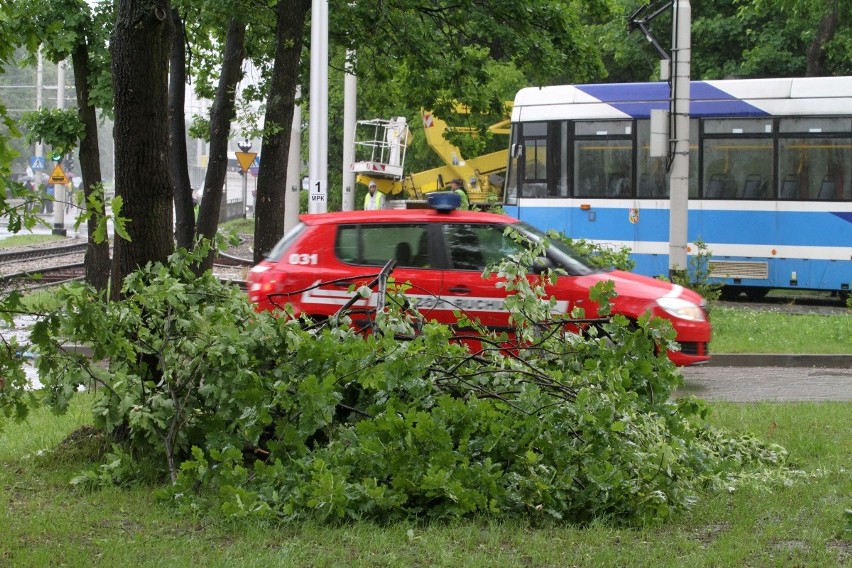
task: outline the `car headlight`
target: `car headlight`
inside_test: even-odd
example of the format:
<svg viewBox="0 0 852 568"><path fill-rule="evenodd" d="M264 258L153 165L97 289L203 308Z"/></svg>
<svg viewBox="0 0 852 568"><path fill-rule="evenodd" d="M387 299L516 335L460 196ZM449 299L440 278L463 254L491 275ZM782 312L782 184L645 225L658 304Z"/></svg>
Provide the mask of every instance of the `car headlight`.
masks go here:
<svg viewBox="0 0 852 568"><path fill-rule="evenodd" d="M674 317L691 321L705 321L705 311L699 306L693 302L680 298L665 297L657 299L656 302L665 312Z"/></svg>

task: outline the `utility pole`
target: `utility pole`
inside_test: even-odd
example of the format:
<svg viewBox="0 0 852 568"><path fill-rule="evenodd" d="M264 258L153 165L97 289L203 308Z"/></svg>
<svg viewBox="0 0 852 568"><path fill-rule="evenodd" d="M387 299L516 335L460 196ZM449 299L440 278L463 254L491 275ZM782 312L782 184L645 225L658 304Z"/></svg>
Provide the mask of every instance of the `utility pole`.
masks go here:
<svg viewBox="0 0 852 568"><path fill-rule="evenodd" d="M691 8L689 0L675 0L674 7L672 46L672 79L673 125L672 140L674 148L670 178L670 206L669 269L670 275L687 269L689 166L689 130L691 51Z"/></svg>
<svg viewBox="0 0 852 568"><path fill-rule="evenodd" d="M357 78L352 69L354 65L354 51L347 51L347 62L352 62L345 72L344 81L344 101L343 134L342 201L342 211L354 211L355 175L351 167L354 161L354 151L355 131L357 119L356 112L357 104Z"/></svg>
<svg viewBox="0 0 852 568"><path fill-rule="evenodd" d="M652 111L651 124L652 139L651 157L666 157L669 176L670 203L669 228L669 276L687 270L689 166L689 130L691 51L691 8L689 0L662 0L643 5L628 17L628 30L638 28L663 58L661 70L662 79L670 82L670 107L668 112ZM672 31L672 55L666 53L649 29L649 22L673 6ZM655 150L654 132L664 133L667 142L658 154Z"/></svg>
<svg viewBox="0 0 852 568"><path fill-rule="evenodd" d="M291 127L286 184L284 220L284 234L288 233L298 222L302 184L301 165L301 105L295 105L293 118ZM301 99L301 87L296 90L296 99Z"/></svg>
<svg viewBox="0 0 852 568"><path fill-rule="evenodd" d="M36 92L36 110L41 111L43 104L43 91L44 69L44 60L41 46L38 50L37 63ZM43 143L40 139L35 146L35 156L41 159L40 163L44 166L44 150ZM43 179L43 171L39 169L34 172L35 187L37 191L41 191L41 186Z"/></svg>
<svg viewBox="0 0 852 568"><path fill-rule="evenodd" d="M311 29L310 107L309 158L309 176L310 182L308 208L309 213L323 213L327 211L328 199L327 177L328 165L328 6L328 0L312 0Z"/></svg>

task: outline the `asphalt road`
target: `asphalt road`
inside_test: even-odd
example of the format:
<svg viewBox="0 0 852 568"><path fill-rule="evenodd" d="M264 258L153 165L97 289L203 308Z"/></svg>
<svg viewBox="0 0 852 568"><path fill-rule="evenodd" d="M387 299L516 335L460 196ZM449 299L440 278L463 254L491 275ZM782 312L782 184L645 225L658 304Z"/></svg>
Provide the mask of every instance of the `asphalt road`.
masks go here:
<svg viewBox="0 0 852 568"><path fill-rule="evenodd" d="M821 401L852 401L852 355L826 356L800 355L716 355L711 365L683 368L685 385L677 394L690 394L708 401L751 402L767 401L788 402Z"/></svg>

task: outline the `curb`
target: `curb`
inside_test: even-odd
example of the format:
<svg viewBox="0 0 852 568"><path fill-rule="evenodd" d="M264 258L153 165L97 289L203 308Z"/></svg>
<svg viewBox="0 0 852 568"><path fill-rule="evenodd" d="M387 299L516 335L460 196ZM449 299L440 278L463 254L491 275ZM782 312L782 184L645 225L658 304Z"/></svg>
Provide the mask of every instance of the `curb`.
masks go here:
<svg viewBox="0 0 852 568"><path fill-rule="evenodd" d="M842 354L829 354L825 355L807 354L771 354L749 353L725 353L721 354L712 354L710 362L706 365L717 367L786 367L809 368L835 368L852 369L852 355Z"/></svg>

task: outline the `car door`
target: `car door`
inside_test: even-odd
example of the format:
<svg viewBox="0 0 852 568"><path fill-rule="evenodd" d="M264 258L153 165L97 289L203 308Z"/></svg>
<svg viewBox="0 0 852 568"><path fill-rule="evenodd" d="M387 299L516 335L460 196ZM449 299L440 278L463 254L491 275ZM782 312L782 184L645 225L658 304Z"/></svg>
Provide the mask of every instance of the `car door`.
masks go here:
<svg viewBox="0 0 852 568"><path fill-rule="evenodd" d="M442 300L494 330L510 330L509 313L505 306L506 289L498 286L498 278L493 275L482 277L485 268L519 252L523 245L505 234L507 224L446 223L442 227L444 250L446 254L442 293ZM588 298L588 288L581 276L591 271L565 251L552 246L547 249L547 262L563 271L554 284L545 286L545 294L557 300L553 310L557 313L566 313L575 307L593 307ZM529 238L535 240L544 237L524 233ZM527 278L534 279L540 277L531 271Z"/></svg>
<svg viewBox="0 0 852 568"><path fill-rule="evenodd" d="M488 265L498 261L514 251L507 249L508 243L503 234L505 224L453 223L448 222L441 225L441 234L445 259L441 298L450 310L457 310L467 315L472 321L478 319L483 325L495 330L505 330L509 329L508 312L504 303L506 293L504 289L497 287L497 277L493 275L483 278L483 272Z"/></svg>
<svg viewBox="0 0 852 568"><path fill-rule="evenodd" d="M366 223L364 224L342 225L338 228L335 246L335 255L341 266L340 274L377 274L391 258L396 260L396 265L390 275L393 282L402 285L411 306L417 308L429 319L431 308L437 304L441 288L442 271L434 267L428 223L409 223L389 224ZM343 280L327 287L329 292L338 294L349 289L352 284L366 284L371 279L362 277L354 281ZM375 292L369 299L357 302L354 308L371 309L377 305L378 296Z"/></svg>

